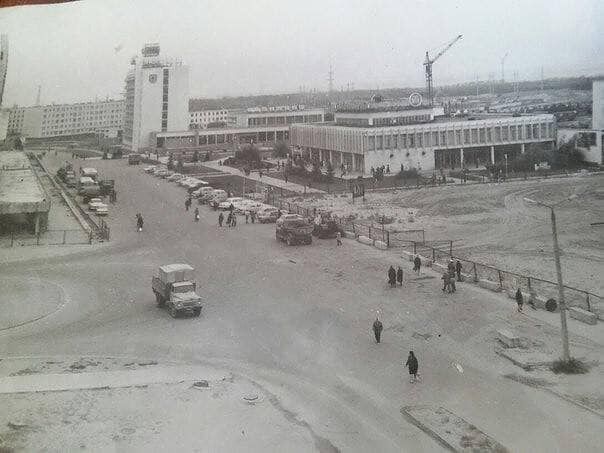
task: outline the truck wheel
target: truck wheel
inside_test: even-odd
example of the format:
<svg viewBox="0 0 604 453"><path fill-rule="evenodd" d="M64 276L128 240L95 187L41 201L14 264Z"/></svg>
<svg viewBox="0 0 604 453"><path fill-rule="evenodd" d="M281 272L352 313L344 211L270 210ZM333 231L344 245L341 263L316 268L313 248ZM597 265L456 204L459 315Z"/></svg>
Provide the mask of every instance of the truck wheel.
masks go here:
<svg viewBox="0 0 604 453"><path fill-rule="evenodd" d="M178 317L178 311L174 305L171 305L170 308L170 313L171 317L176 318Z"/></svg>
<svg viewBox="0 0 604 453"><path fill-rule="evenodd" d="M201 308L198 308L194 310L194 315L195 317L199 317L201 313Z"/></svg>
<svg viewBox="0 0 604 453"><path fill-rule="evenodd" d="M157 306L161 308L164 306L164 302L162 296L158 293L156 291L155 295L157 304Z"/></svg>
<svg viewBox="0 0 604 453"><path fill-rule="evenodd" d="M292 246L294 244L293 237L290 235L289 234L286 238L286 242L288 246Z"/></svg>

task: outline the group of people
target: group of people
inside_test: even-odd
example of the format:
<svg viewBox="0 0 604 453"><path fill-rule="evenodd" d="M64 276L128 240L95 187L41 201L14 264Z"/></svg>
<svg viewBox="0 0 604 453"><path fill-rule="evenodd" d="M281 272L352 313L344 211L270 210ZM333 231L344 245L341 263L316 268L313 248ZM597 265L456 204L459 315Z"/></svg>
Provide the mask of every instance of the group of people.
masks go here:
<svg viewBox="0 0 604 453"><path fill-rule="evenodd" d="M403 281L403 271L401 267L399 266L396 271L393 266L390 266L390 267L388 271L388 281L391 287L393 287L397 286L397 284L402 287Z"/></svg>
<svg viewBox="0 0 604 453"><path fill-rule="evenodd" d="M409 355L405 364L408 369L410 377L410 382L415 383L418 379L418 370L419 366L418 361L413 351L409 351ZM383 325L379 318L379 310L376 315L376 318L372 326L375 338L376 343L380 344L381 340L381 334L383 329Z"/></svg>
<svg viewBox="0 0 604 453"><path fill-rule="evenodd" d="M237 223L237 219L235 214L234 211L230 210L227 217L226 222L226 226L231 227L236 227ZM224 222L224 216L223 212L220 212L218 219L219 226L222 227Z"/></svg>
<svg viewBox="0 0 604 453"><path fill-rule="evenodd" d="M456 292L456 278L459 283L462 281L461 272L463 267L459 259L455 262L451 258L447 266L447 270L443 274L441 278L443 281L443 286L442 291L444 292L451 293Z"/></svg>

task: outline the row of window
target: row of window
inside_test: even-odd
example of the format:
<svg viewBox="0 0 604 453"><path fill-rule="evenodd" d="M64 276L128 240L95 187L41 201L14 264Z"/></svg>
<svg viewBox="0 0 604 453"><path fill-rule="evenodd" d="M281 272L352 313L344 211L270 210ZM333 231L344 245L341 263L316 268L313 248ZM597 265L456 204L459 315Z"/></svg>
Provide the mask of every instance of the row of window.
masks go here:
<svg viewBox="0 0 604 453"><path fill-rule="evenodd" d="M226 110L224 111L208 111L194 112L190 112L190 116L193 118L194 117L211 116L222 115L227 115L228 113Z"/></svg>
<svg viewBox="0 0 604 453"><path fill-rule="evenodd" d="M469 129L410 133L406 134L396 134L368 136L367 146L369 150L417 148L447 146L457 146L498 142L539 139L554 139L554 130L553 123L539 123L535 124L485 127Z"/></svg>
<svg viewBox="0 0 604 453"><path fill-rule="evenodd" d="M161 128L162 132L167 131L168 115L168 102L169 80L169 69L165 68L163 71L163 94L162 115L162 119Z"/></svg>
<svg viewBox="0 0 604 453"><path fill-rule="evenodd" d="M321 114L315 115L302 115L280 116L260 117L256 117L248 118L248 126L264 126L281 125L297 123L301 123L322 122L323 118Z"/></svg>

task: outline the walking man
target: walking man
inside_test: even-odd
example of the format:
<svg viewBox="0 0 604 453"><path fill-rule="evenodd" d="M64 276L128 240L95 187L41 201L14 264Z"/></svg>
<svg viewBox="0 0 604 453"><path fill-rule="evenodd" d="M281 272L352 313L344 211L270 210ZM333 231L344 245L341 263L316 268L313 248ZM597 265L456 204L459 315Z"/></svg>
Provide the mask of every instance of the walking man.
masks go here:
<svg viewBox="0 0 604 453"><path fill-rule="evenodd" d="M342 244L341 237L341 233L342 232L338 231L336 233L337 246L341 246Z"/></svg>
<svg viewBox="0 0 604 453"><path fill-rule="evenodd" d="M200 217L199 212L199 210L200 209L196 208L194 214L194 218L196 222L198 222Z"/></svg>
<svg viewBox="0 0 604 453"><path fill-rule="evenodd" d="M396 276L398 285L401 286L403 285L403 271L401 267L399 266L397 269L397 274Z"/></svg>
<svg viewBox="0 0 604 453"><path fill-rule="evenodd" d="M515 299L517 303L517 310L518 312L522 312L523 310L523 305L524 301L523 300L523 296L521 291L519 287L515 295Z"/></svg>
<svg viewBox="0 0 604 453"><path fill-rule="evenodd" d="M416 357L415 356L413 351L410 351L409 354L407 361L405 365L408 369L410 377L410 383L414 383L417 381L418 377L418 361Z"/></svg>
<svg viewBox="0 0 604 453"><path fill-rule="evenodd" d="M443 286L442 291L450 293L451 291L450 278L451 280L450 274L448 271L444 271L441 278L443 281Z"/></svg>
<svg viewBox="0 0 604 453"><path fill-rule="evenodd" d="M457 276L457 281L460 282L462 281L461 276L462 265L459 259L458 258L455 264L455 269Z"/></svg>
<svg viewBox="0 0 604 453"><path fill-rule="evenodd" d="M376 315L376 318L373 324L373 330L376 342L378 345L381 341L381 333L383 329L383 325L379 319L379 310Z"/></svg>
<svg viewBox="0 0 604 453"><path fill-rule="evenodd" d="M389 270L388 271L388 280L391 287L395 287L396 285L396 272L393 266L390 266Z"/></svg>
<svg viewBox="0 0 604 453"><path fill-rule="evenodd" d="M245 223L248 224L249 214L250 214L249 211L245 211Z"/></svg>
<svg viewBox="0 0 604 453"><path fill-rule="evenodd" d="M189 209L191 205L191 198L187 198L185 201L185 207L186 211L189 211Z"/></svg>
<svg viewBox="0 0 604 453"><path fill-rule="evenodd" d="M413 270L417 272L418 276L420 274L421 262L419 255L415 255L414 262L414 266Z"/></svg>
<svg viewBox="0 0 604 453"><path fill-rule="evenodd" d="M139 212L136 216L137 222L137 228L138 232L142 232L144 222L141 214Z"/></svg>
<svg viewBox="0 0 604 453"><path fill-rule="evenodd" d="M251 211L250 214L251 219L251 223L254 224L255 222L255 218L256 216L255 211Z"/></svg>
<svg viewBox="0 0 604 453"><path fill-rule="evenodd" d="M224 216L222 212L221 211L218 217L219 227L222 227L224 219Z"/></svg>

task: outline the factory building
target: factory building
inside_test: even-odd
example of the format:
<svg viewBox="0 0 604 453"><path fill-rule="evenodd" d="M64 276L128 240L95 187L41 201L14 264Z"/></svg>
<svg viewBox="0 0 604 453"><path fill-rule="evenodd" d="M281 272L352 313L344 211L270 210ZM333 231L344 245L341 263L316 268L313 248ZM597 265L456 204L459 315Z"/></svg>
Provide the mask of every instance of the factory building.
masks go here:
<svg viewBox="0 0 604 453"><path fill-rule="evenodd" d="M475 168L502 161L524 152L531 143L538 143L550 148L556 144L556 123L553 115L513 116L480 116L464 119L442 117L442 108L411 107L407 106L394 109L381 110L377 108L363 110L339 111L335 115L333 124L293 124L290 131L290 144L315 159L331 162L335 168L344 168L348 171L368 175L372 167L388 166L395 172L402 167L427 171L436 169Z"/></svg>

